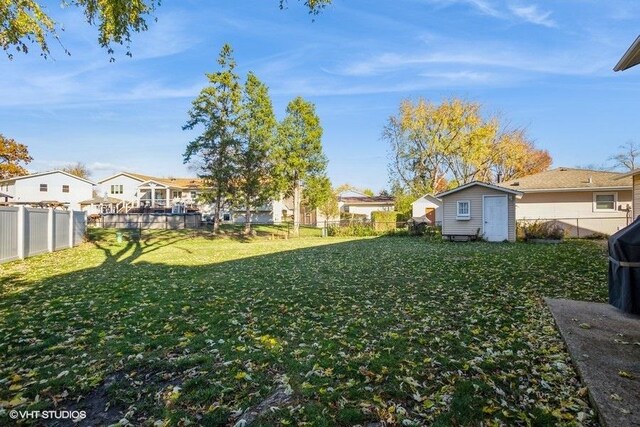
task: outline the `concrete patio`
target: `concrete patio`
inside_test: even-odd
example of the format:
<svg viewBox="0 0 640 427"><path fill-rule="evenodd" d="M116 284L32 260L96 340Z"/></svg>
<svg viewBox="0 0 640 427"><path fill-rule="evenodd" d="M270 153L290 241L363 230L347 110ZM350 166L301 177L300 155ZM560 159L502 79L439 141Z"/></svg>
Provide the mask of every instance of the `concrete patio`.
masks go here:
<svg viewBox="0 0 640 427"><path fill-rule="evenodd" d="M545 299L558 327L566 343L573 361L584 384L588 387L590 399L597 411L602 424L609 427L640 426L640 316L626 314L607 304L559 299Z"/></svg>

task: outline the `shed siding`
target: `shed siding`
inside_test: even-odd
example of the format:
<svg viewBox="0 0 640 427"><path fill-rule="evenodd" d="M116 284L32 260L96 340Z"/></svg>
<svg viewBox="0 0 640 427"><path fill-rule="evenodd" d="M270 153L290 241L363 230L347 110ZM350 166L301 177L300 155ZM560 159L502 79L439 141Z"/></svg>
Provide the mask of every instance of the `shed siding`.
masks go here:
<svg viewBox="0 0 640 427"><path fill-rule="evenodd" d="M478 231L481 235L483 231L483 196L507 196L508 218L508 240L513 242L516 238L515 227L515 196L511 194L477 185L443 197L443 217L442 234L462 234L475 235ZM470 220L459 220L456 218L457 214L457 201L470 200Z"/></svg>

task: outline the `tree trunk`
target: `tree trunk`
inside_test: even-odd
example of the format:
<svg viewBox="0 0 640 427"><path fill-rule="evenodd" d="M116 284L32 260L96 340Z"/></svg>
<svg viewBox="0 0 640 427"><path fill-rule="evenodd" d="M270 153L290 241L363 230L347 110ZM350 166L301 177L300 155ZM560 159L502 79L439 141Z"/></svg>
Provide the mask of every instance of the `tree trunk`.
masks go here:
<svg viewBox="0 0 640 427"><path fill-rule="evenodd" d="M251 232L251 209L247 199L245 215L244 234L248 236Z"/></svg>
<svg viewBox="0 0 640 427"><path fill-rule="evenodd" d="M294 206L293 219L293 236L298 238L299 234L300 219L301 211L300 213L301 197L301 188L297 173L296 175L294 184L293 201Z"/></svg>
<svg viewBox="0 0 640 427"><path fill-rule="evenodd" d="M218 235L220 223L221 199L220 194L216 197L216 201L214 205L214 212L213 233Z"/></svg>

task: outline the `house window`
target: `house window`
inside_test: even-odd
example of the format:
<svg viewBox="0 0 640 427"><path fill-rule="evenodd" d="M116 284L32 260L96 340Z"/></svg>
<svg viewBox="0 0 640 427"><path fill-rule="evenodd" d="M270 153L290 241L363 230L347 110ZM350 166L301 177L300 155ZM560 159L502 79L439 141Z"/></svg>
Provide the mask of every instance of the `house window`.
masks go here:
<svg viewBox="0 0 640 427"><path fill-rule="evenodd" d="M48 185L46 184L40 184L40 192L47 192L48 190Z"/></svg>
<svg viewBox="0 0 640 427"><path fill-rule="evenodd" d="M111 185L111 186L110 190L111 194L123 194L123 185Z"/></svg>
<svg viewBox="0 0 640 427"><path fill-rule="evenodd" d="M224 215L223 213L223 221L230 221L231 217L229 213L225 213Z"/></svg>
<svg viewBox="0 0 640 427"><path fill-rule="evenodd" d="M62 185L62 192L65 193L69 193L69 185Z"/></svg>
<svg viewBox="0 0 640 427"><path fill-rule="evenodd" d="M465 220L470 219L470 201L466 200L462 200L464 201L457 201L457 209L456 218L459 219L463 219Z"/></svg>
<svg viewBox="0 0 640 427"><path fill-rule="evenodd" d="M193 200L195 200L197 196L197 193L195 191L191 191L190 194L190 198Z"/></svg>
<svg viewBox="0 0 640 427"><path fill-rule="evenodd" d="M601 211L610 212L616 210L617 200L617 193L594 193L594 212Z"/></svg>
<svg viewBox="0 0 640 427"><path fill-rule="evenodd" d="M172 190L172 198L182 198L182 191L178 191L174 190L173 192Z"/></svg>

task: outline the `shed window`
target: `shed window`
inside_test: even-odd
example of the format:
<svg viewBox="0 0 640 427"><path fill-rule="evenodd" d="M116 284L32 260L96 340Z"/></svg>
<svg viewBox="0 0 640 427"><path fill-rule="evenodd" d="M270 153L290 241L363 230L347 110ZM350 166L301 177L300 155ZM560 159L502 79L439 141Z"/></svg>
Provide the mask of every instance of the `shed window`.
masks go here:
<svg viewBox="0 0 640 427"><path fill-rule="evenodd" d="M65 193L69 193L69 185L62 185L62 192Z"/></svg>
<svg viewBox="0 0 640 427"><path fill-rule="evenodd" d="M40 191L43 192L47 192L48 190L48 185L46 184L40 184Z"/></svg>
<svg viewBox="0 0 640 427"><path fill-rule="evenodd" d="M616 193L594 193L594 211L615 211L616 207Z"/></svg>
<svg viewBox="0 0 640 427"><path fill-rule="evenodd" d="M457 216L456 214L457 219L470 219L470 201L466 200L462 200L464 201L457 201Z"/></svg>

